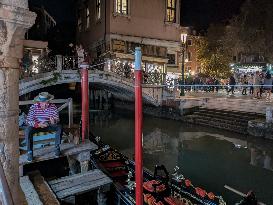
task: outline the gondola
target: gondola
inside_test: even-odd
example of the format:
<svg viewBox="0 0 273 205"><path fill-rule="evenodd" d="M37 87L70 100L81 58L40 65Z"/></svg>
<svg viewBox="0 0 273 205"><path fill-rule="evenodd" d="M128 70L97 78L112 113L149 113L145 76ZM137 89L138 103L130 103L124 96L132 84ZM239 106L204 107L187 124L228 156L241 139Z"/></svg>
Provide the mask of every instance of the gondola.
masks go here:
<svg viewBox="0 0 273 205"><path fill-rule="evenodd" d="M186 179L183 175L178 173L179 168L177 166L174 172L170 175L164 165L160 165L155 167L154 173L152 173L148 170L144 168L143 177L144 181L143 184L144 203L150 205L222 205L226 205L226 203L222 197L198 187L194 186L189 179ZM101 169L113 179L115 188L115 197L119 203L116 204L122 204L131 205L135 204L135 195L134 169L135 165L134 161L129 159L117 150L101 142L98 136L95 141L99 148L92 155L96 164L94 165Z"/></svg>

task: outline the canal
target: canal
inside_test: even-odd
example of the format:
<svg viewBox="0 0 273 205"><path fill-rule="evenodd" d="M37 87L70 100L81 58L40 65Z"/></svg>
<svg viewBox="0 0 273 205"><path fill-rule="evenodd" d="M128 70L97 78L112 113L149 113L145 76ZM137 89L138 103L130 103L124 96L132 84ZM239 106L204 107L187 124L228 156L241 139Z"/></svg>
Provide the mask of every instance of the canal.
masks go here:
<svg viewBox="0 0 273 205"><path fill-rule="evenodd" d="M225 189L223 185L228 185L245 193L250 190L254 190L257 195L259 200L267 204L273 204L273 159L272 143L267 141L254 139L246 139L246 137L210 128L193 125L185 125L178 121L154 118L149 116L144 116L143 138L144 152L144 166L152 171L156 164L164 164L171 173L175 166L179 166L184 176L192 181L195 186L201 187L216 194L221 194L227 202L227 204L234 204L239 198L237 195ZM92 132L101 137L103 141L116 148L132 159L134 152L134 117L133 113L123 111L116 111L108 113L96 112L91 112L91 128Z"/></svg>
<svg viewBox="0 0 273 205"><path fill-rule="evenodd" d="M152 170L156 164L164 164L171 173L175 166L179 166L184 176L192 181L193 184L216 194L221 194L227 202L228 205L233 204L240 199L237 195L225 189L223 185L228 185L245 193L250 190L254 190L260 201L269 205L273 205L273 141L268 141L249 138L229 132L211 128L194 125L187 125L178 121L155 118L150 116L145 115L143 128L144 162L145 167ZM109 112L90 112L90 129L94 134L99 136L107 143L116 148L132 159L134 152L134 113L127 111L117 111ZM55 98L64 98L73 97L78 109L75 113L75 123L79 123L80 105L80 97L79 92L69 91L63 85L57 87L53 86L44 90L55 94ZM67 123L67 113L63 113L62 122ZM43 90L33 92L33 97Z"/></svg>

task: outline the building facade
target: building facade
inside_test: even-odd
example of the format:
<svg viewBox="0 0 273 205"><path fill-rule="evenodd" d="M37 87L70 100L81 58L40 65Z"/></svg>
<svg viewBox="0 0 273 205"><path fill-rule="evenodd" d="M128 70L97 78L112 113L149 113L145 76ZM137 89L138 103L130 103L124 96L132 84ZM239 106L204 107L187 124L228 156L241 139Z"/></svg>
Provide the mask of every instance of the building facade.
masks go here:
<svg viewBox="0 0 273 205"><path fill-rule="evenodd" d="M77 43L82 45L93 63L97 59L108 60L108 68L117 65L129 66L133 67L134 55L133 53L136 46L142 47L143 61L143 69L147 72L158 72L162 74L167 74L168 68L179 67L179 61L181 50L180 34L188 30L180 26L180 0L140 0L136 1L130 0L78 0L77 5L78 22Z"/></svg>
<svg viewBox="0 0 273 205"><path fill-rule="evenodd" d="M31 29L27 31L25 35L25 39L30 40L28 39L35 40L40 40L44 41L47 40L47 37L50 30L56 26L56 22L54 18L46 11L44 7L38 8L40 7L31 7L30 9L31 11L36 13L37 15L37 19L36 17L35 23L31 28Z"/></svg>
<svg viewBox="0 0 273 205"><path fill-rule="evenodd" d="M193 76L197 75L202 72L201 68L201 64L198 60L197 55L197 51L198 47L197 43L200 38L205 38L202 36L197 35L195 31L188 28L187 33L187 39L184 52L184 69L185 77ZM173 74L171 75L181 76L182 68L182 63L180 60L178 63L174 64L174 56L172 57L173 61L169 62L167 66L169 75ZM176 54L181 55L181 52Z"/></svg>

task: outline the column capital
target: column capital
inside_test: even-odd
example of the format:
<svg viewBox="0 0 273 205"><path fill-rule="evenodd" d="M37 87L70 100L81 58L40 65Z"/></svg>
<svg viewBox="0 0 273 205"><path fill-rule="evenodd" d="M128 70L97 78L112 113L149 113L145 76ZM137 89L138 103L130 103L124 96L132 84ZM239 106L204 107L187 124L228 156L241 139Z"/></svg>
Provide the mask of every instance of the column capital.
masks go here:
<svg viewBox="0 0 273 205"><path fill-rule="evenodd" d="M27 29L31 27L35 22L36 14L29 11L27 1L23 0L2 0L0 7L0 66L8 68L14 68L18 67L18 59L22 57L22 43L20 40L24 39L24 35Z"/></svg>

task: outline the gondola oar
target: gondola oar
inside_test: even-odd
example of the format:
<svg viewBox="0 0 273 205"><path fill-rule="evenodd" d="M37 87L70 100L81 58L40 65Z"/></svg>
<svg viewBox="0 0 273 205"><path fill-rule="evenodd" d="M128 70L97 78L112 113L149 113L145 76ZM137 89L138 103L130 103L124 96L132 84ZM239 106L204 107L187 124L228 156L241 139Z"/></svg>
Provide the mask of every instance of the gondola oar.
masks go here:
<svg viewBox="0 0 273 205"><path fill-rule="evenodd" d="M246 197L247 195L231 187L227 185L226 185L223 187L243 197ZM256 204L261 205L266 205L266 204L262 202L259 202Z"/></svg>

